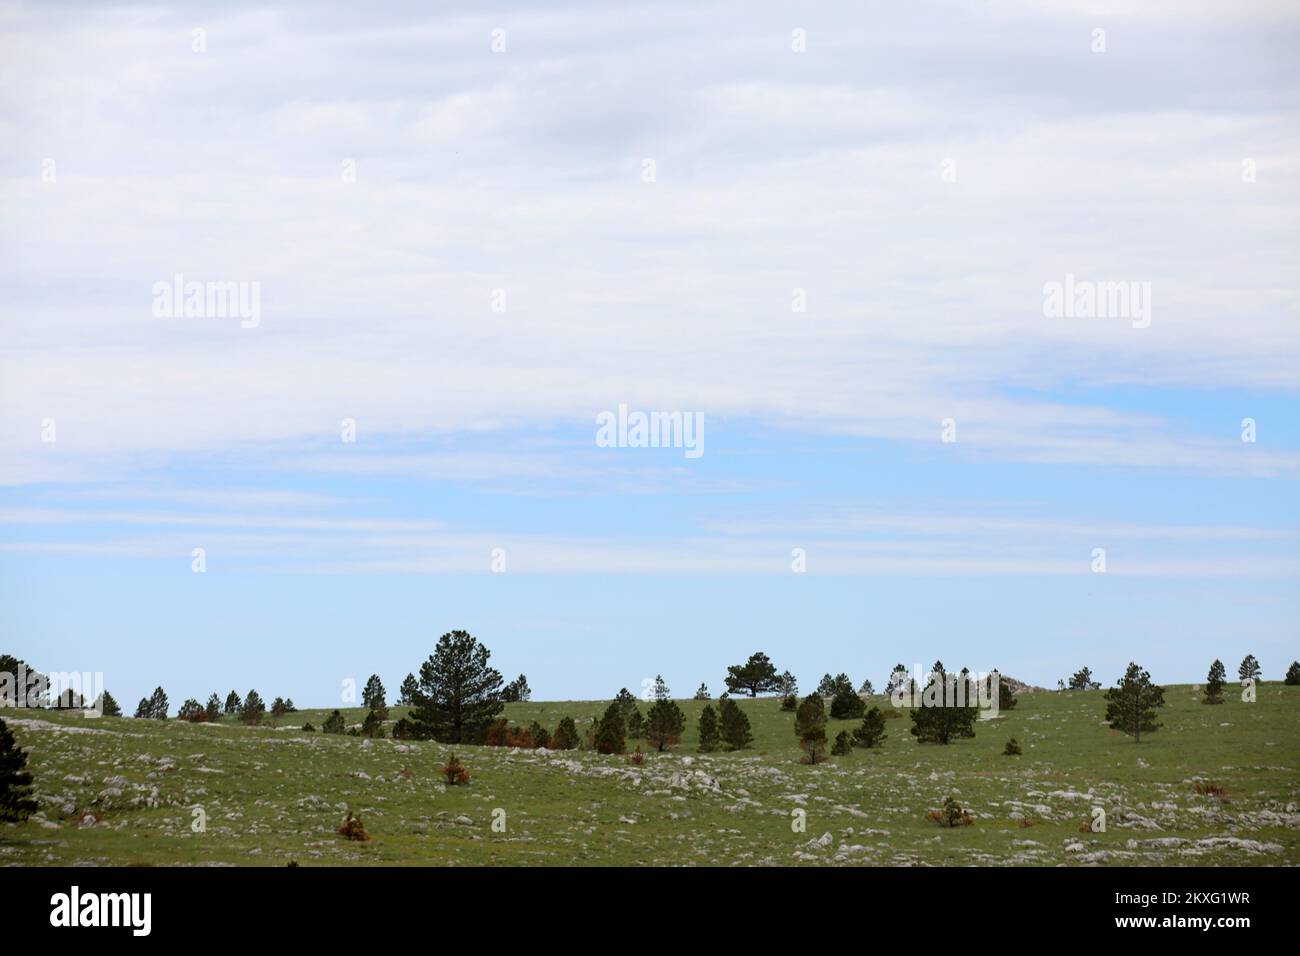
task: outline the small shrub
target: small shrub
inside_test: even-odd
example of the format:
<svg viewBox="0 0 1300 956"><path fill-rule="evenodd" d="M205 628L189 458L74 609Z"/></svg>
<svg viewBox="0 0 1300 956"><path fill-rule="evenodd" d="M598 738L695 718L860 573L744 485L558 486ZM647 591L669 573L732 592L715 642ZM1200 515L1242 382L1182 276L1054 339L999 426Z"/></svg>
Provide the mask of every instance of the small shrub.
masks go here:
<svg viewBox="0 0 1300 956"><path fill-rule="evenodd" d="M370 839L360 818L349 811L337 832L352 841L364 842Z"/></svg>
<svg viewBox="0 0 1300 956"><path fill-rule="evenodd" d="M849 754L852 749L851 739L848 731L840 731L836 737L831 749L832 756L843 756Z"/></svg>
<svg viewBox="0 0 1300 956"><path fill-rule="evenodd" d="M789 694L782 699L781 708L782 711L792 712L798 709L798 697L794 694Z"/></svg>
<svg viewBox="0 0 1300 956"><path fill-rule="evenodd" d="M1222 799L1227 796L1227 789L1225 785L1207 781L1196 781L1194 785L1195 792L1199 795L1216 797Z"/></svg>
<svg viewBox="0 0 1300 956"><path fill-rule="evenodd" d="M954 828L958 826L968 826L974 823L973 817L958 804L953 797L949 796L945 800L942 809L929 811L926 815L926 819L943 827Z"/></svg>
<svg viewBox="0 0 1300 956"><path fill-rule="evenodd" d="M1035 821L1029 817L1025 817L1020 820L1019 824L1021 828L1029 828L1035 825Z"/></svg>
<svg viewBox="0 0 1300 956"><path fill-rule="evenodd" d="M632 754L628 755L628 761L633 764L638 766L644 763L645 756L638 744L636 749Z"/></svg>
<svg viewBox="0 0 1300 956"><path fill-rule="evenodd" d="M1012 737L1006 742L1003 753L1005 755L1020 755L1023 753L1021 745L1016 738Z"/></svg>
<svg viewBox="0 0 1300 956"><path fill-rule="evenodd" d="M304 732L313 733L311 732L316 732L316 728L309 722L308 722L303 725L302 730Z"/></svg>
<svg viewBox="0 0 1300 956"><path fill-rule="evenodd" d="M459 761L453 752L449 757L448 762L440 768L449 786L466 785L470 782L471 777L467 770Z"/></svg>

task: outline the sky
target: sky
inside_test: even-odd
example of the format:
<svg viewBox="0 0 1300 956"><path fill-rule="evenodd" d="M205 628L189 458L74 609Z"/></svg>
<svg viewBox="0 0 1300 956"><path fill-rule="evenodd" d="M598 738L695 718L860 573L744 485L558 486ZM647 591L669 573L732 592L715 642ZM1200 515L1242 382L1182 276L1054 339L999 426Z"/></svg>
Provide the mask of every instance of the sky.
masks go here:
<svg viewBox="0 0 1300 956"><path fill-rule="evenodd" d="M760 648L810 690L827 671L882 685L894 664L968 666L1051 687L1084 665L1108 683L1133 659L1166 684L1202 681L1212 661L1257 655L1269 680L1300 655L1300 59L1300 7L1288 2L1000 0L982 4L561 3L0 4L0 649L50 671L98 671L124 708L161 683L174 701L251 688L307 706L338 705L343 683L379 673L391 692L453 628L476 634L506 678L526 672L536 699L602 699L662 674L676 695L722 690L726 669ZM602 440L597 421L621 408L699 423L692 446Z"/></svg>

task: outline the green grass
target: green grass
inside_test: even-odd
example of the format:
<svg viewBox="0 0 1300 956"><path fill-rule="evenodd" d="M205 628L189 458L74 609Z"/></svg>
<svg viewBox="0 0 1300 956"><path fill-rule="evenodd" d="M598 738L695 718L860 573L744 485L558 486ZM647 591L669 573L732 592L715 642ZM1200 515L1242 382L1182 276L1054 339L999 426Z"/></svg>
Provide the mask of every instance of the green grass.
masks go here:
<svg viewBox="0 0 1300 956"><path fill-rule="evenodd" d="M541 753L477 747L454 748L473 776L470 786L446 788L438 771L452 747L299 732L304 720L319 726L329 710L302 710L270 728L83 717L70 713L8 710L2 714L30 755L42 808L40 819L0 826L0 863L14 865L123 864L194 865L375 864L998 865L1300 865L1300 687L1260 684L1257 702L1204 706L1189 686L1167 687L1162 729L1139 743L1104 727L1102 692L1024 693L1016 710L977 725L977 737L944 746L917 744L908 732L910 719L889 720L886 745L809 767L801 764L792 720L775 699L741 700L755 731L751 750L706 756L695 752L695 720L702 703L681 700L689 725L682 744L635 767L625 758L578 751ZM507 717L552 727L567 713L583 728L606 704L587 701L508 704ZM924 818L951 794L976 817L972 826L944 830ZM361 815L372 841L350 842L335 833L348 807ZM1107 812L1106 833L1080 832L1095 805ZM1227 799L1196 795L1197 778L1226 786ZM1010 735L1022 741L1023 757L1001 755ZM206 811L206 833L191 831L195 805ZM806 832L792 832L792 810L806 812ZM490 826L497 808L505 812L505 833ZM103 814L93 826L78 825L87 810ZM856 722L831 721L829 738ZM362 711L348 710L349 723L360 723Z"/></svg>

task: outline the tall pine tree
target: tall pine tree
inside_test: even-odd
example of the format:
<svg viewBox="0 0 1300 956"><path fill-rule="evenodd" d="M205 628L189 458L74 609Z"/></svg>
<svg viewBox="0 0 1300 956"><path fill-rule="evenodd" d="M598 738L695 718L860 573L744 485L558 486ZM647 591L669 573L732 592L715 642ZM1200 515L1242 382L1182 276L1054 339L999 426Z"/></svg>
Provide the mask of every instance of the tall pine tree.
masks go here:
<svg viewBox="0 0 1300 956"><path fill-rule="evenodd" d="M1221 660L1215 659L1208 673L1206 686L1204 692L1204 704L1220 704L1224 703L1223 690L1226 683L1226 670Z"/></svg>
<svg viewBox="0 0 1300 956"><path fill-rule="evenodd" d="M1106 718L1112 728L1134 737L1139 743L1142 732L1152 733L1162 725L1156 721L1155 708L1164 706L1163 689L1152 683L1149 672L1144 671L1135 663L1130 663L1124 675L1115 686L1106 692L1107 707Z"/></svg>
<svg viewBox="0 0 1300 956"><path fill-rule="evenodd" d="M421 739L432 739L445 743L477 744L484 740L488 728L503 710L502 694L503 676L489 664L490 651L467 631L452 631L441 636L433 654L421 665L412 712L413 735Z"/></svg>
<svg viewBox="0 0 1300 956"><path fill-rule="evenodd" d="M711 752L719 748L721 740L717 713L711 703L707 704L700 713L698 724L699 750L703 752Z"/></svg>
<svg viewBox="0 0 1300 956"><path fill-rule="evenodd" d="M685 717L679 706L672 700L665 697L655 701L649 709L646 721L646 739L661 752L671 745L679 743L684 729Z"/></svg>

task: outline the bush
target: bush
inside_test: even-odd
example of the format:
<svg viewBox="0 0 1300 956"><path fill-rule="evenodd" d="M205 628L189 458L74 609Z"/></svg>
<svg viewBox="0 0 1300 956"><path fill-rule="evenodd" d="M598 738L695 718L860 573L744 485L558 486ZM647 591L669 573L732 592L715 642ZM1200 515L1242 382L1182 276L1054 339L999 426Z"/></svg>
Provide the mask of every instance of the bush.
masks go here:
<svg viewBox="0 0 1300 956"><path fill-rule="evenodd" d="M369 841L370 839L360 818L349 811L337 832L352 841Z"/></svg>
<svg viewBox="0 0 1300 956"><path fill-rule="evenodd" d="M321 730L325 733L334 734L343 734L346 730L346 723L339 710L336 709L323 721Z"/></svg>
<svg viewBox="0 0 1300 956"><path fill-rule="evenodd" d="M638 766L644 763L645 755L642 751L639 744L636 749L632 754L628 755L628 761L633 764Z"/></svg>
<svg viewBox="0 0 1300 956"><path fill-rule="evenodd" d="M945 800L942 809L929 811L926 816L927 820L944 827L954 828L958 826L968 826L974 824L974 819L967 811L963 810L953 797L949 796Z"/></svg>
<svg viewBox="0 0 1300 956"><path fill-rule="evenodd" d="M1199 795L1206 796L1213 796L1222 799L1226 798L1227 794L1227 789L1225 785L1207 781L1196 781L1194 785L1195 792Z"/></svg>
<svg viewBox="0 0 1300 956"><path fill-rule="evenodd" d="M781 706L781 711L792 712L798 709L798 697L794 694L789 694L782 699Z"/></svg>
<svg viewBox="0 0 1300 956"><path fill-rule="evenodd" d="M302 730L304 732L313 733L311 732L316 732L316 728L309 722L308 722L303 725Z"/></svg>
<svg viewBox="0 0 1300 956"><path fill-rule="evenodd" d="M831 750L832 755L839 756L850 754L852 747L849 731L840 731L836 737Z"/></svg>
<svg viewBox="0 0 1300 956"><path fill-rule="evenodd" d="M1021 755L1023 751L1021 745L1016 738L1012 737L1006 742L1003 753L1005 755Z"/></svg>
<svg viewBox="0 0 1300 956"><path fill-rule="evenodd" d="M449 786L467 785L470 781L471 777L467 770L459 761L453 752L449 757L448 762L440 768Z"/></svg>

